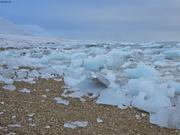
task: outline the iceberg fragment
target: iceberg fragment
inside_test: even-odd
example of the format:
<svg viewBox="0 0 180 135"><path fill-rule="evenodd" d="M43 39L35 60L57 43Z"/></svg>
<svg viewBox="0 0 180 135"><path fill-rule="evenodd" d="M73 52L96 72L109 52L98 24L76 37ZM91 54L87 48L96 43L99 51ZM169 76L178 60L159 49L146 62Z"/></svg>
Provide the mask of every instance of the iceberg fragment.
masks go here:
<svg viewBox="0 0 180 135"><path fill-rule="evenodd" d="M136 68L134 69L126 69L125 72L130 78L134 78L147 77L151 77L159 75L159 74L153 67L143 64L145 63L140 62Z"/></svg>
<svg viewBox="0 0 180 135"><path fill-rule="evenodd" d="M95 71L99 71L105 67L106 62L106 58L103 56L98 56L94 57L88 57L88 58L84 60L84 67L86 70Z"/></svg>

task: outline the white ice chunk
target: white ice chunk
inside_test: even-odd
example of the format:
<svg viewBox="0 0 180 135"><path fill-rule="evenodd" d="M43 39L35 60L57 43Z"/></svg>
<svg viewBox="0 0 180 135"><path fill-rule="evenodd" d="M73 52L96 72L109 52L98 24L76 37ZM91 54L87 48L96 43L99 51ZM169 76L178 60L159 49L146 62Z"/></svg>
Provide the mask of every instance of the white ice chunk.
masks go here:
<svg viewBox="0 0 180 135"><path fill-rule="evenodd" d="M125 63L120 67L124 68L128 68L132 63L133 62L127 62Z"/></svg>
<svg viewBox="0 0 180 135"><path fill-rule="evenodd" d="M55 97L54 100L55 100L57 104L69 105L69 101L65 100L60 97Z"/></svg>
<svg viewBox="0 0 180 135"><path fill-rule="evenodd" d="M138 94L139 95L135 97L132 103L133 106L145 111L150 112L157 112L159 109L170 106L171 104L170 99L166 97L162 96L158 95L160 96L156 96L156 95L153 97L148 98L146 94L142 92ZM154 102L155 101L157 102Z"/></svg>
<svg viewBox="0 0 180 135"><path fill-rule="evenodd" d="M102 119L98 117L97 119L97 123L103 123L103 120Z"/></svg>
<svg viewBox="0 0 180 135"><path fill-rule="evenodd" d="M180 94L180 82L175 81L171 80L168 81L168 86L174 88L175 89L175 93Z"/></svg>
<svg viewBox="0 0 180 135"><path fill-rule="evenodd" d="M36 83L33 78L28 78L26 79L18 79L15 81L19 81L26 82L31 84L35 84Z"/></svg>
<svg viewBox="0 0 180 135"><path fill-rule="evenodd" d="M64 76L64 80L65 84L66 84L71 87L75 87L77 85L83 80L87 77L83 76L82 76L78 78L74 78L71 76Z"/></svg>
<svg viewBox="0 0 180 135"><path fill-rule="evenodd" d="M105 89L106 87L104 85L96 83L96 82L91 79L87 78L86 78L83 80L75 86L74 87L71 91L73 91L73 93L69 94L68 93L68 97L73 97L80 98L84 96L88 96L93 98L98 96L101 90Z"/></svg>
<svg viewBox="0 0 180 135"><path fill-rule="evenodd" d="M21 126L21 124L10 124L12 125L8 125L8 127L13 128L20 128Z"/></svg>
<svg viewBox="0 0 180 135"><path fill-rule="evenodd" d="M96 84L102 85L106 87L108 87L110 84L110 82L106 77L99 73L95 73L91 72L89 76L90 79L94 80Z"/></svg>
<svg viewBox="0 0 180 135"><path fill-rule="evenodd" d="M35 113L31 113L26 115L29 117L33 117L35 114Z"/></svg>
<svg viewBox="0 0 180 135"><path fill-rule="evenodd" d="M153 63L155 64L153 65L160 67L165 67L170 66L164 61L157 61Z"/></svg>
<svg viewBox="0 0 180 135"><path fill-rule="evenodd" d="M100 69L104 68L106 62L106 58L103 56L98 56L94 57L90 57L86 59L85 58L84 65L85 69L87 70L96 71L100 71Z"/></svg>
<svg viewBox="0 0 180 135"><path fill-rule="evenodd" d="M150 122L154 124L156 124L163 127L173 128L180 129L180 107L168 107L170 108L166 108L162 109L158 112L154 114L151 114L150 117Z"/></svg>
<svg viewBox="0 0 180 135"><path fill-rule="evenodd" d="M28 72L28 70L22 69L17 71L16 70L16 74L18 79L22 79L27 78Z"/></svg>
<svg viewBox="0 0 180 135"><path fill-rule="evenodd" d="M82 128L88 126L88 121L70 121L65 123L64 122L64 127L67 128L75 129L76 128Z"/></svg>
<svg viewBox="0 0 180 135"><path fill-rule="evenodd" d="M16 135L16 133L14 132L9 132L9 133L5 135Z"/></svg>
<svg viewBox="0 0 180 135"><path fill-rule="evenodd" d="M115 89L109 88L104 90L100 93L100 95L97 100L96 103L100 104L104 104L117 106L122 109L123 109L130 105L130 99L128 99L128 96L127 98L125 92L122 91L122 89Z"/></svg>
<svg viewBox="0 0 180 135"><path fill-rule="evenodd" d="M20 92L25 93L31 93L31 90L26 88L22 88L24 89L19 90Z"/></svg>
<svg viewBox="0 0 180 135"><path fill-rule="evenodd" d="M48 60L49 64L54 65L69 65L70 64L70 60L68 59L56 58L52 58L54 59L50 59L49 62Z"/></svg>
<svg viewBox="0 0 180 135"><path fill-rule="evenodd" d="M15 77L15 73L13 69L4 69L2 74L3 78L9 78L7 79L14 78Z"/></svg>
<svg viewBox="0 0 180 135"><path fill-rule="evenodd" d="M83 52L78 52L80 53L76 52L78 53L73 53L71 57L73 60L78 59L85 59L87 56L88 55Z"/></svg>
<svg viewBox="0 0 180 135"><path fill-rule="evenodd" d="M150 121L151 123L156 124L163 127L173 128L180 129L180 96L176 96L178 97L175 97L175 102L174 104L176 105L169 107L168 107L161 109L156 113L150 114Z"/></svg>
<svg viewBox="0 0 180 135"><path fill-rule="evenodd" d="M92 48L88 48L91 49L90 52L92 54L97 55L95 54L101 55L105 53L107 51L103 49L105 48L94 47Z"/></svg>
<svg viewBox="0 0 180 135"><path fill-rule="evenodd" d="M16 90L16 86L12 85L7 85L3 86L3 89L11 91L15 91Z"/></svg>
<svg viewBox="0 0 180 135"><path fill-rule="evenodd" d="M176 58L180 57L180 55L179 51L175 50L171 50L163 52L165 53L165 58L168 59L173 60L174 59L178 59Z"/></svg>
<svg viewBox="0 0 180 135"><path fill-rule="evenodd" d="M141 62L135 69L126 69L125 71L127 75L131 78L135 78L146 77L151 77L159 75L159 74L153 67L146 65L145 64Z"/></svg>
<svg viewBox="0 0 180 135"><path fill-rule="evenodd" d="M13 79L9 79L5 78L1 80L3 81L2 82L6 83L4 84L9 84L9 85L14 83L14 80Z"/></svg>
<svg viewBox="0 0 180 135"><path fill-rule="evenodd" d="M37 70L33 70L28 73L28 77L29 77L32 78L30 77L34 78L38 78L40 75L38 71Z"/></svg>
<svg viewBox="0 0 180 135"><path fill-rule="evenodd" d="M71 63L70 67L73 68L78 68L82 66L83 64L83 60L79 59L78 59L71 61Z"/></svg>
<svg viewBox="0 0 180 135"><path fill-rule="evenodd" d="M171 104L170 97L174 97L175 91L175 89L173 88L169 88L167 84L156 82L158 80L154 80L150 79L150 80L143 78L139 78L141 79L131 79L125 87L128 91L128 93L127 94L133 97L132 104L134 106L140 109L144 110L148 112L156 112L160 109L162 108L171 106ZM157 102L154 102L155 101Z"/></svg>
<svg viewBox="0 0 180 135"><path fill-rule="evenodd" d="M122 56L120 52L119 53L115 52L117 53L113 53L107 56L107 68L111 70L116 70L120 69L123 64L124 64L126 59L124 58L126 57Z"/></svg>

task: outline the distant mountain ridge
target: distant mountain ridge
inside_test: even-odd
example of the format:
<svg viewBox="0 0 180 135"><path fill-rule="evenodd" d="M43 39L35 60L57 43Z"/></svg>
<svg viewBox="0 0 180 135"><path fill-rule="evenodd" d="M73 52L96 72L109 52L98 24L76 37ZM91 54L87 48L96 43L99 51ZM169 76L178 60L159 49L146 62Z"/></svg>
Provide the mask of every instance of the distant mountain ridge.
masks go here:
<svg viewBox="0 0 180 135"><path fill-rule="evenodd" d="M25 31L29 34L35 36L50 36L52 35L45 30L39 26L35 25L18 25L18 29L19 28Z"/></svg>
<svg viewBox="0 0 180 135"><path fill-rule="evenodd" d="M4 18L0 16L0 33L3 34L12 34L23 35L27 35L29 34L24 31L18 28L15 24Z"/></svg>
<svg viewBox="0 0 180 135"><path fill-rule="evenodd" d="M0 16L0 34L5 34L20 35L35 36L50 36L50 34L46 31L40 27L35 25L17 25L6 19Z"/></svg>

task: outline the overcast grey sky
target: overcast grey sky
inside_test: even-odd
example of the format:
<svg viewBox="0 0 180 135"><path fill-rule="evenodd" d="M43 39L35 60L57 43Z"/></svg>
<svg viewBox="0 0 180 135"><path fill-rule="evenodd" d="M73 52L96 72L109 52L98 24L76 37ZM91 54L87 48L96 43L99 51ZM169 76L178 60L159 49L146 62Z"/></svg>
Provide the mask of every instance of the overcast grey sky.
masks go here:
<svg viewBox="0 0 180 135"><path fill-rule="evenodd" d="M68 38L79 39L102 40L130 41L151 41L180 40L180 0L12 0L12 4L0 4L0 15L18 24L31 24L38 25L49 31L53 33L57 36Z"/></svg>

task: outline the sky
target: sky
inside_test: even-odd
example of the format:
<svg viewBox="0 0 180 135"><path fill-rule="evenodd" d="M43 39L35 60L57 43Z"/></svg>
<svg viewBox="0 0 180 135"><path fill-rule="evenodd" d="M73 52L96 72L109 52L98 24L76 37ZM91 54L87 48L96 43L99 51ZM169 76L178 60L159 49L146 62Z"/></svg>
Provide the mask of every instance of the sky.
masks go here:
<svg viewBox="0 0 180 135"><path fill-rule="evenodd" d="M176 41L180 41L180 0L11 0L11 3L1 3L2 0L0 0L0 15L17 24L22 25L37 25L45 29L51 33L55 36L65 38L87 40L119 41Z"/></svg>

